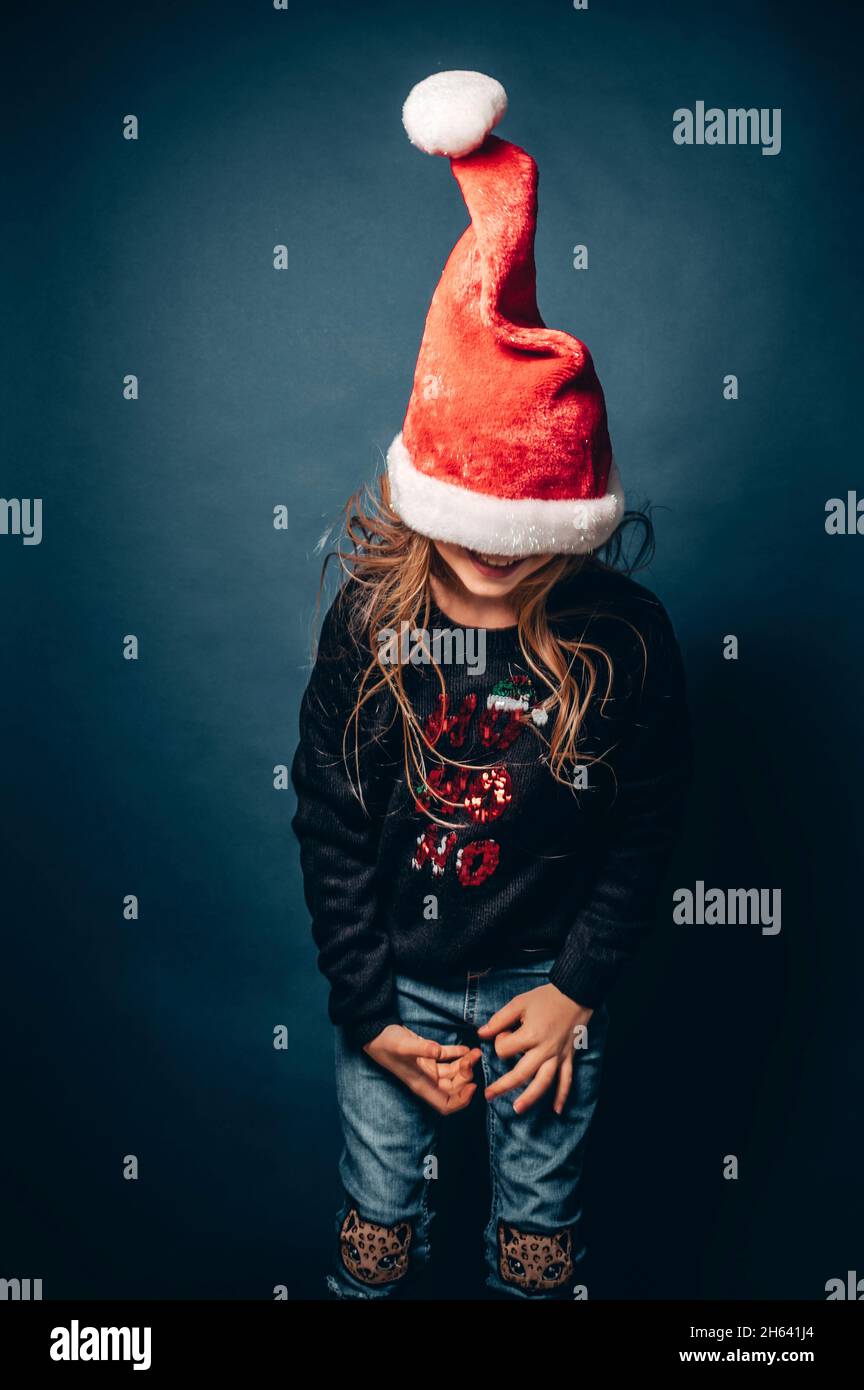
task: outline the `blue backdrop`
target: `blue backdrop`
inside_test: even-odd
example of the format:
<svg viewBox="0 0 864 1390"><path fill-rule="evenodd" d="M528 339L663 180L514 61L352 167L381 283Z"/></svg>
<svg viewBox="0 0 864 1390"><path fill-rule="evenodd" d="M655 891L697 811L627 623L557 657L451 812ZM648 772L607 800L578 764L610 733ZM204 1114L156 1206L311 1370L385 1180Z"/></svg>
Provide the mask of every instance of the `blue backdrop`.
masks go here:
<svg viewBox="0 0 864 1390"><path fill-rule="evenodd" d="M698 742L699 784L652 942L616 993L606 1081L586 1174L593 1297L824 1297L824 1285L862 1260L859 1100L864 1073L860 1020L861 536L826 533L825 502L861 488L860 182L860 78L853 6L741 0L592 0L586 12L564 0L306 5L190 0L175 4L22 7L10 22L8 91L17 129L7 161L2 495L43 500L42 543L0 534L5 1048L1 1276L42 1277L45 1297L270 1297L317 1298L337 1189L331 1033L302 900L290 791L274 789L274 767L290 763L309 653L320 540L401 425L428 300L466 214L446 164L415 151L400 126L401 103L413 83L439 68L477 68L502 80L511 100L502 134L529 149L540 165L539 300L545 319L588 342L605 389L616 456L631 500L657 503L658 558L645 580L668 605L686 654ZM438 1293L477 1297L485 1194L476 1108L447 1127L438 1183ZM670 890L700 880L711 886L783 888L783 931L672 925ZM672 112L697 103L782 110L782 150L674 144ZM738 1181L721 1176L727 1154L739 1156ZM588 246L588 269L573 269L573 246ZM123 920L127 894L139 897L139 919ZM139 1159L138 1180L123 1179L125 1155ZM739 638L738 661L723 659L728 634ZM139 378L138 400L123 399L127 375ZM122 138L128 115L139 118L138 140ZM127 635L139 639L138 660L123 659ZM738 400L723 398L728 374L739 378ZM287 269L273 269L275 245L287 246Z"/></svg>

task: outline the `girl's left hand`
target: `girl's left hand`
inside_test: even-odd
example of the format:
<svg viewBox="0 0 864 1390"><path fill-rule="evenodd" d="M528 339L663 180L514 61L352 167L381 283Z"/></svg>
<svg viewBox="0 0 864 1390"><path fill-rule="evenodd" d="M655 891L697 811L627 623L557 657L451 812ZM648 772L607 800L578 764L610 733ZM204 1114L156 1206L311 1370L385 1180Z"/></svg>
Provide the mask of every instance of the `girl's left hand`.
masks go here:
<svg viewBox="0 0 864 1390"><path fill-rule="evenodd" d="M515 1113L522 1113L533 1105L558 1079L553 1108L557 1114L561 1114L572 1084L574 1063L574 1029L588 1023L594 1011L578 1004L549 983L516 996L476 1031L485 1041L495 1037L495 1052L501 1058L510 1058L522 1054L521 1059L509 1072L484 1090L487 1101L519 1087L526 1088L513 1105Z"/></svg>

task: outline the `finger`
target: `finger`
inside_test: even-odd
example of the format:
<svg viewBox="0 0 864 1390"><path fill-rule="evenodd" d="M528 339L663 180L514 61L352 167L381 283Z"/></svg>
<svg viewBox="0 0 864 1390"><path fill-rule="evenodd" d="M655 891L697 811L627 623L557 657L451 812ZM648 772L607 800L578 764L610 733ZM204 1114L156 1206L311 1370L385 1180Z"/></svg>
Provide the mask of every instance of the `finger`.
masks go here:
<svg viewBox="0 0 864 1390"><path fill-rule="evenodd" d="M451 1061L440 1060L436 1065L439 1071L445 1074L455 1074L460 1071L469 1076L475 1064L480 1060L482 1055L481 1048L474 1048L463 1056Z"/></svg>
<svg viewBox="0 0 864 1390"><path fill-rule="evenodd" d="M412 1072L402 1078L410 1090L421 1099L428 1103L432 1108L442 1114L447 1112L450 1097L437 1086L417 1072Z"/></svg>
<svg viewBox="0 0 864 1390"><path fill-rule="evenodd" d="M465 1077L460 1073L455 1073L448 1075L443 1075L439 1074L435 1079L435 1083L440 1090L446 1094L451 1094L456 1092L466 1085L469 1079Z"/></svg>
<svg viewBox="0 0 864 1390"><path fill-rule="evenodd" d="M444 1114L449 1103L469 1084L464 1076L455 1074L451 1077L440 1077L438 1069L440 1064L425 1058L412 1058L410 1064L401 1063L395 1072L413 1092ZM448 1064L455 1067L459 1063Z"/></svg>
<svg viewBox="0 0 864 1390"><path fill-rule="evenodd" d="M539 1068L543 1059L532 1052L526 1054L518 1064L503 1076L486 1088L485 1095L487 1100L492 1100L505 1093L528 1084Z"/></svg>
<svg viewBox="0 0 864 1390"><path fill-rule="evenodd" d="M436 1081L449 1078L456 1074L456 1069L460 1063L457 1062L451 1062L445 1063L439 1062L430 1062L426 1059L418 1059L418 1064L433 1077Z"/></svg>
<svg viewBox="0 0 864 1390"><path fill-rule="evenodd" d="M463 1075L469 1078L473 1076L473 1068L480 1060L482 1056L482 1052L480 1048L476 1048L471 1050L468 1054L457 1063L457 1067Z"/></svg>
<svg viewBox="0 0 864 1390"><path fill-rule="evenodd" d="M474 1067L480 1059L482 1054L480 1049L476 1048L465 1056L450 1063L438 1064L439 1070L449 1075L461 1075L470 1079Z"/></svg>
<svg viewBox="0 0 864 1390"><path fill-rule="evenodd" d="M464 1085L466 1081L471 1079L470 1074L466 1077L463 1073L452 1070L459 1063L446 1064L445 1068L430 1059L418 1058L415 1063L423 1075L437 1087L446 1092L450 1091L456 1086Z"/></svg>
<svg viewBox="0 0 864 1390"><path fill-rule="evenodd" d="M439 1060L444 1061L449 1061L465 1057L469 1052L469 1048L465 1045L441 1045L440 1057Z"/></svg>
<svg viewBox="0 0 864 1390"><path fill-rule="evenodd" d="M443 1062L421 1057L415 1059L418 1065L431 1079L436 1080L457 1075L461 1064L461 1058L451 1062Z"/></svg>
<svg viewBox="0 0 864 1390"><path fill-rule="evenodd" d="M461 1069L462 1063L448 1064L447 1068L441 1068L440 1064L433 1064L437 1067L436 1082L443 1087L450 1088L455 1085L463 1085L472 1080L473 1076L471 1070L466 1071Z"/></svg>
<svg viewBox="0 0 864 1390"><path fill-rule="evenodd" d="M405 1029L405 1035L396 1040L395 1049L398 1055L430 1058L436 1061L442 1054L442 1045L421 1037L412 1031Z"/></svg>
<svg viewBox="0 0 864 1390"><path fill-rule="evenodd" d="M439 1075L439 1063L429 1058L422 1057L418 1057L414 1059L417 1067L431 1082L437 1084Z"/></svg>
<svg viewBox="0 0 864 1390"><path fill-rule="evenodd" d="M444 1113L448 1114L457 1112L467 1107L477 1089L476 1084L470 1084L465 1086L448 1098Z"/></svg>
<svg viewBox="0 0 864 1390"><path fill-rule="evenodd" d="M460 1089L470 1085L476 1089L472 1067L466 1067L464 1060L454 1064L456 1070L445 1076L439 1074L438 1081L439 1086L448 1093L454 1093Z"/></svg>
<svg viewBox="0 0 864 1390"><path fill-rule="evenodd" d="M450 1078L461 1075L465 1078L470 1079L473 1064L467 1058L458 1058L451 1061L441 1061L433 1062L428 1059L421 1058L416 1061L424 1072L437 1080Z"/></svg>
<svg viewBox="0 0 864 1390"><path fill-rule="evenodd" d="M571 1088L573 1077L573 1061L572 1056L568 1054L562 1063L560 1068L554 1103L555 1113L561 1115Z"/></svg>
<svg viewBox="0 0 864 1390"><path fill-rule="evenodd" d="M526 1028L522 1026L514 1031L505 1031L498 1034L495 1039L494 1045L496 1054L500 1057L505 1059L526 1052L533 1043L533 1038L529 1038Z"/></svg>
<svg viewBox="0 0 864 1390"><path fill-rule="evenodd" d="M502 1029L511 1026L521 1018L523 1007L522 996L517 996L509 1003L492 1015L488 1021L477 1029L478 1034L486 1038L493 1036Z"/></svg>
<svg viewBox="0 0 864 1390"><path fill-rule="evenodd" d="M533 1106L545 1092L549 1090L555 1080L558 1064L556 1059L549 1059L539 1069L534 1079L513 1104L514 1113L520 1114Z"/></svg>

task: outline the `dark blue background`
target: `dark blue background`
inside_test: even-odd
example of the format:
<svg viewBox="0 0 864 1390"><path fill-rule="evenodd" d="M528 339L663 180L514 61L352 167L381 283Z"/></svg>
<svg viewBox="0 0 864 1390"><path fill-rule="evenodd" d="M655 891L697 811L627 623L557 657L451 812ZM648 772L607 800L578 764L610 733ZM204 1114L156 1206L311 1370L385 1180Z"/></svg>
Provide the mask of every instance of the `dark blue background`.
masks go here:
<svg viewBox="0 0 864 1390"><path fill-rule="evenodd" d="M741 0L594 0L584 14L564 0L313 4L187 3L19 7L5 47L14 131L7 162L2 495L44 498L44 543L33 548L1 535L2 667L4 1122L0 1276L43 1277L45 1296L268 1297L279 1282L296 1298L318 1297L336 1188L337 1134L325 985L316 972L290 824L292 794L272 789L273 765L290 762L307 664L321 537L400 428L428 299L466 214L446 164L413 150L400 127L401 104L412 84L438 68L480 68L505 82L511 109L500 133L530 149L540 166L539 299L546 320L587 340L605 388L617 457L631 500L657 503L658 557L646 580L668 604L686 653L699 746L699 787L669 885L783 888L783 929L672 927L667 896L654 940L611 1000L615 1026L587 1175L592 1297L824 1297L825 1280L864 1266L861 1216L860 581L863 538L825 535L824 502L863 484L860 416L861 116L854 7ZM477 1297L484 1195L478 1108L447 1128L438 1186L438 1293ZM782 107L782 152L675 146L671 113L700 99L717 106ZM122 921L124 894L140 895L140 921ZM140 661L121 659L124 634L140 637ZM121 399L127 372L140 376L140 401ZM273 530L272 507L288 503L291 529ZM572 270L574 244L589 245L590 270ZM140 117L139 141L120 138L125 114ZM721 659L727 633L739 636L740 660ZM284 1022L292 1047L275 1052L271 1030ZM741 1159L737 1183L720 1176L728 1153ZM728 372L740 377L740 401L721 396ZM272 269L272 247L288 245L289 270ZM121 1178L127 1153L141 1162L138 1182Z"/></svg>

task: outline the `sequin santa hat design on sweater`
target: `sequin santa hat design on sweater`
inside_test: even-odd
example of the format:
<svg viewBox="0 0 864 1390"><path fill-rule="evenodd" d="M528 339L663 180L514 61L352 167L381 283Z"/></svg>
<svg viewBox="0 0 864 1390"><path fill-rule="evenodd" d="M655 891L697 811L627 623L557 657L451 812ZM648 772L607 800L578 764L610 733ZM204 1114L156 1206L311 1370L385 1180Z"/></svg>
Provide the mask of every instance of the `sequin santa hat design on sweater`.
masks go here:
<svg viewBox="0 0 864 1390"><path fill-rule="evenodd" d="M403 123L412 143L427 153L448 156L472 221L450 254L430 304L403 427L388 450L387 461L393 507L408 526L426 536L495 555L518 557L546 553L586 553L607 541L623 516L624 498L610 443L603 393L588 349L570 334L545 327L537 307L534 242L537 208L537 166L524 150L490 133L506 112L507 96L499 82L481 73L458 71L436 73L413 87L403 107Z"/></svg>
<svg viewBox="0 0 864 1390"><path fill-rule="evenodd" d="M530 712L531 719L538 726L544 726L548 720L548 711L539 703L533 683L528 675L519 674L497 681L487 698L487 709L526 713Z"/></svg>

